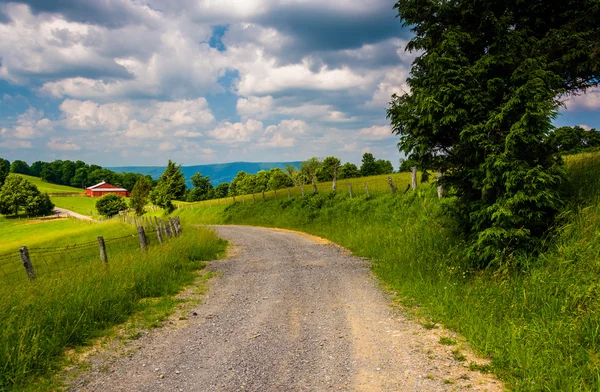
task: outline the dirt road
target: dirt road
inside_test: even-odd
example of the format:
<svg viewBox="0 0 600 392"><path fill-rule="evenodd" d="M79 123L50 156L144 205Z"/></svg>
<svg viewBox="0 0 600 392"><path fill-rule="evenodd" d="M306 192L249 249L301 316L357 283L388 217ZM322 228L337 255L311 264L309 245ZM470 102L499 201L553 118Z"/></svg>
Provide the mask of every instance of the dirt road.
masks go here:
<svg viewBox="0 0 600 392"><path fill-rule="evenodd" d="M389 298L378 286L365 261L336 246L295 233L248 227L220 226L217 232L233 244L228 259L210 262L209 269L220 272L219 277L213 278L203 303L195 308L185 326L157 329L131 343L136 348L133 354L98 365L76 381L72 390L109 391L404 391L503 390L502 385L492 377L468 370L464 362L457 361L450 353L457 347L438 344L439 336L448 336L448 332L438 329L428 330L393 309Z"/></svg>
<svg viewBox="0 0 600 392"><path fill-rule="evenodd" d="M96 220L89 216L83 215L70 210L64 209L65 208L54 207L54 210L55 214L60 215L67 215L80 220L90 221L95 222Z"/></svg>

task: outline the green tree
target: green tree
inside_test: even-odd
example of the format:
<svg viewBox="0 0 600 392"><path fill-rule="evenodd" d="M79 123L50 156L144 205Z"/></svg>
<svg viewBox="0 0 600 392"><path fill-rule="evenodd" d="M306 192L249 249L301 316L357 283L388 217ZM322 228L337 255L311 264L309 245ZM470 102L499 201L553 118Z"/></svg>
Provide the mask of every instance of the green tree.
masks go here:
<svg viewBox="0 0 600 392"><path fill-rule="evenodd" d="M96 203L96 208L99 214L106 217L110 217L115 215L122 211L127 209L127 204L124 197L114 194L108 194L101 197Z"/></svg>
<svg viewBox="0 0 600 392"><path fill-rule="evenodd" d="M267 185L267 189L272 190L287 188L293 186L293 182L289 175L280 169L278 168L273 168L269 170L270 174L268 183Z"/></svg>
<svg viewBox="0 0 600 392"><path fill-rule="evenodd" d="M321 167L321 161L318 157L313 157L301 163L301 170L307 178L313 185L313 192L314 194L318 193L317 184L318 179L317 176L318 171Z"/></svg>
<svg viewBox="0 0 600 392"><path fill-rule="evenodd" d="M382 174L389 174L393 173L393 167L392 163L388 160L383 160L381 159L376 161L377 170L377 174L381 175Z"/></svg>
<svg viewBox="0 0 600 392"><path fill-rule="evenodd" d="M411 92L393 96L387 112L394 132L400 136L399 149L425 168L443 173L441 183L458 197L457 216L464 232L472 237L471 255L480 265L515 260L515 252L535 250L562 204L558 189L563 177L562 162L546 138L561 102L559 98L598 85L600 26L597 22L600 16L600 2L593 0L561 0L531 1L509 0L474 1L400 0L394 5L405 26L410 27L414 35L407 46L408 50L420 52L413 63L408 83Z"/></svg>
<svg viewBox="0 0 600 392"><path fill-rule="evenodd" d="M223 198L228 196L229 192L230 185L226 181L222 183L218 184L214 191L214 197L217 198Z"/></svg>
<svg viewBox="0 0 600 392"><path fill-rule="evenodd" d="M88 184L88 170L90 170L86 167L76 168L75 174L71 180L71 186L82 188L83 188ZM92 185L94 184L89 184Z"/></svg>
<svg viewBox="0 0 600 392"><path fill-rule="evenodd" d="M7 159L0 158L0 187L4 184L6 177L9 175L10 171L10 163Z"/></svg>
<svg viewBox="0 0 600 392"><path fill-rule="evenodd" d="M548 136L549 143L557 150L562 153L575 153L594 148L600 147L600 132L595 129L587 130L579 126L571 127L566 126L555 129Z"/></svg>
<svg viewBox="0 0 600 392"><path fill-rule="evenodd" d="M181 168L169 159L167 167L158 181L156 186L150 193L150 198L154 204L170 212L174 209L172 202L172 200L183 200L186 191L185 178L180 169Z"/></svg>
<svg viewBox="0 0 600 392"><path fill-rule="evenodd" d="M61 170L60 183L66 185L71 185L71 180L75 177L76 169L75 162L68 160L62 162Z"/></svg>
<svg viewBox="0 0 600 392"><path fill-rule="evenodd" d="M336 189L337 181L339 173L341 167L341 163L339 159L333 156L329 156L324 159L321 166L320 170L318 172L318 178L320 182L333 181L332 188L334 192Z"/></svg>
<svg viewBox="0 0 600 392"><path fill-rule="evenodd" d="M51 212L54 207L47 194L42 194L37 187L22 177L12 174L7 177L3 186L0 190L0 213L7 214L17 215L22 208L28 215L45 215Z"/></svg>
<svg viewBox="0 0 600 392"><path fill-rule="evenodd" d="M151 189L151 185L144 176L140 176L135 184L132 189L129 201L130 205L130 208L134 209L137 215L139 216L143 215L145 211L144 208L148 201L149 194Z"/></svg>
<svg viewBox="0 0 600 392"><path fill-rule="evenodd" d="M29 175L30 173L30 169L29 165L25 162L21 160L16 160L14 161L13 161L10 167L10 172L12 173Z"/></svg>
<svg viewBox="0 0 600 392"><path fill-rule="evenodd" d="M204 176L200 173L195 173L191 178L191 182L195 189L190 190L187 197L187 201L191 202L212 199L214 196L214 191L213 186L210 181L210 177Z"/></svg>
<svg viewBox="0 0 600 392"><path fill-rule="evenodd" d="M37 177L41 177L41 173L44 165L44 162L40 161L35 161L30 167L30 171L31 175Z"/></svg>
<svg viewBox="0 0 600 392"><path fill-rule="evenodd" d="M360 172L362 176L368 176L377 175L378 173L378 169L375 157L370 153L364 153L364 154L362 158L362 164L360 168Z"/></svg>
<svg viewBox="0 0 600 392"><path fill-rule="evenodd" d="M348 162L346 163L340 167L339 174L339 179L357 178L361 175L359 170L357 166L352 163Z"/></svg>

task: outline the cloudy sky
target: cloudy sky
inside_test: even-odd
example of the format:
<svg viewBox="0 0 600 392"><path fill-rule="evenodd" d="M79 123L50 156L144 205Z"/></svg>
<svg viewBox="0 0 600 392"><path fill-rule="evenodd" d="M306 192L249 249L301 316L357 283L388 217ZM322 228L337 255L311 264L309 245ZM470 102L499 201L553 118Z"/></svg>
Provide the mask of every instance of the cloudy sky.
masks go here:
<svg viewBox="0 0 600 392"><path fill-rule="evenodd" d="M18 2L0 1L0 156L10 159L36 160L77 159L106 166L121 165L163 165L168 158L187 165L223 162L301 160L311 156L334 155L357 164L366 150L397 165L399 154L384 113L391 94L406 90L405 80L414 55L403 51L410 34L396 19L392 0L170 0L34 0ZM600 92L596 91L571 101L557 121L557 125L583 125L600 128Z"/></svg>

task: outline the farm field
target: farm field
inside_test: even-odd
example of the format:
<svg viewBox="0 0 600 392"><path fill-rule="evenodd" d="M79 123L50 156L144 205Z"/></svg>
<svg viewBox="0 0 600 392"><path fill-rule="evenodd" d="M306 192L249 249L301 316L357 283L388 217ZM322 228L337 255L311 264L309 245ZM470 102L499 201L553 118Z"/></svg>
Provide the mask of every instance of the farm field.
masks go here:
<svg viewBox="0 0 600 392"><path fill-rule="evenodd" d="M99 198L95 198L84 196L52 196L51 199L55 206L73 211L78 213L84 215L90 216L94 218L99 218L95 205Z"/></svg>
<svg viewBox="0 0 600 392"><path fill-rule="evenodd" d="M434 187L427 184L405 194L374 193L368 198L364 194L352 197L341 191L336 195L326 192L301 198L283 198L266 202L242 203L238 198L235 204L182 210L175 212L188 221L207 224L244 224L300 230L329 239L372 261L372 270L397 296L397 301L431 327L442 324L462 334L479 353L492 358L492 371L517 391L583 391L600 389L600 363L597 359L600 352L600 301L597 296L600 285L600 271L598 267L600 218L600 153L566 156L569 182L563 185L570 198L562 220L553 237L546 239L546 248L539 256L521 255L516 262L520 269L495 272L478 270L469 265L464 250L464 240L454 232L452 221L443 212L451 199L439 201Z"/></svg>
<svg viewBox="0 0 600 392"><path fill-rule="evenodd" d="M54 194L67 193L79 193L84 194L85 190L68 186L54 184L42 181L40 178L22 174L16 174L25 178L30 182L34 184L42 193Z"/></svg>
<svg viewBox="0 0 600 392"><path fill-rule="evenodd" d="M131 228L124 225L120 226L110 226L106 224L101 225L73 219L59 218L61 219L45 219L41 220L33 219L10 219L0 215L0 231L2 234L2 240L0 243L0 253L5 253L9 251L15 250L19 247L25 245L29 247L45 247L66 245L84 242L88 242L95 239L101 233L113 233L117 236L127 230L131 231Z"/></svg>

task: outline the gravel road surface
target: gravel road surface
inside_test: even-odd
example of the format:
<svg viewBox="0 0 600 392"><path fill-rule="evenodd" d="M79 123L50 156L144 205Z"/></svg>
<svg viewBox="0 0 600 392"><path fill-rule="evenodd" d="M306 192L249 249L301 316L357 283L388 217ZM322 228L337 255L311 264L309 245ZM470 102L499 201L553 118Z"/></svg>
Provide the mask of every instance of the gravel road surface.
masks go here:
<svg viewBox="0 0 600 392"><path fill-rule="evenodd" d="M380 288L368 268L368 263L337 246L316 238L288 231L239 226L216 226L218 234L232 243L227 259L210 262L208 268L220 275L210 280L210 287L201 304L194 308L184 326L158 328L129 344L135 349L132 354L93 361L92 369L74 381L71 390L102 391L420 391L501 391L502 384L489 375L469 370L465 364L472 360L482 362L463 349L468 358L466 362L459 362L450 353L457 347L438 344L439 336L453 336L441 328L427 330L392 307L390 298Z"/></svg>
<svg viewBox="0 0 600 392"><path fill-rule="evenodd" d="M63 208L55 207L53 211L58 215L67 215L80 220L90 221L95 222L95 221L96 220L89 216L83 215L73 211L69 210Z"/></svg>

